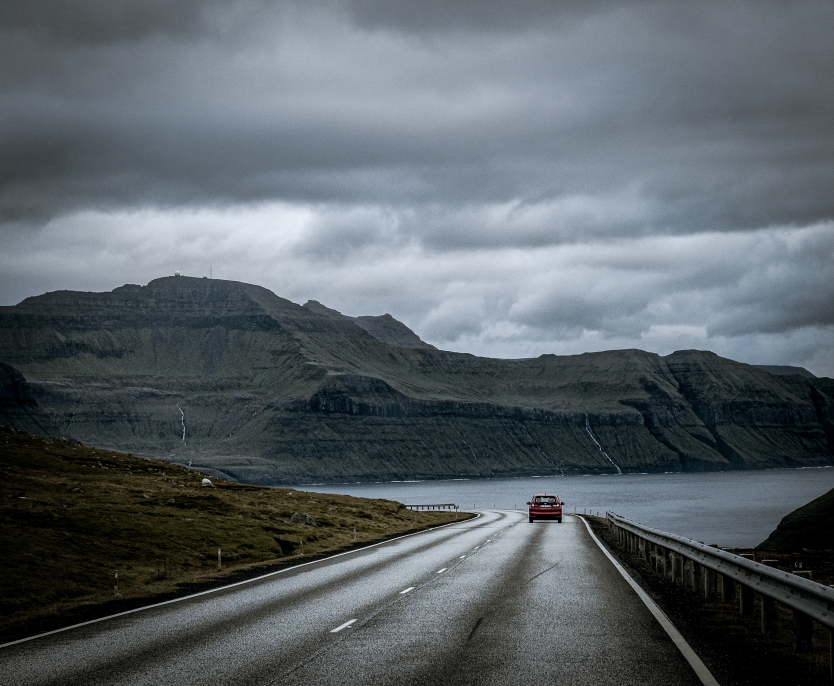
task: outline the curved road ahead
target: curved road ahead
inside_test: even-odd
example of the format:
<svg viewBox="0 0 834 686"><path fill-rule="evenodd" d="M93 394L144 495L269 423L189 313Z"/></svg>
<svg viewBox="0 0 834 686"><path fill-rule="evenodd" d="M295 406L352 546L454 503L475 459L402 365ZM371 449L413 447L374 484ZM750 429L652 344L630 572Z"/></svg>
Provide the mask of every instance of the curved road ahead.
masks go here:
<svg viewBox="0 0 834 686"><path fill-rule="evenodd" d="M260 580L0 648L0 680L4 684L145 684L210 685L317 684L421 685L542 683L564 685L697 684L701 682L643 603L600 550L578 518L566 517L564 522L527 522L526 512L484 511L481 517L274 574Z"/></svg>

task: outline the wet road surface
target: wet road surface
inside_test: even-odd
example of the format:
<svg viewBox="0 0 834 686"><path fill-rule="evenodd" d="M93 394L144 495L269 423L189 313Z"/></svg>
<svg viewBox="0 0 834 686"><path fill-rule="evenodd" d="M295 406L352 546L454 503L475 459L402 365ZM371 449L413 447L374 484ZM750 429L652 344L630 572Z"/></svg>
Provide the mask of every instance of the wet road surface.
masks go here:
<svg viewBox="0 0 834 686"><path fill-rule="evenodd" d="M225 590L119 617L0 649L0 681L4 684L174 684L181 685L348 684L391 685L480 684L500 686L525 683L572 684L701 684L697 677L650 612L602 553L577 518L566 516L564 522L527 522L526 512L484 511L481 517L301 567Z"/></svg>

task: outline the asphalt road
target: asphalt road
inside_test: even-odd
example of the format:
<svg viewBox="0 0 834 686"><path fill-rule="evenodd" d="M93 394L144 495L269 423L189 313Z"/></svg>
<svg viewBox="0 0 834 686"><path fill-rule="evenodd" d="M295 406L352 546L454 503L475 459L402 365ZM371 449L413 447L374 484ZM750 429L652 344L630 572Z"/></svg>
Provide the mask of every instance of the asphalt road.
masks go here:
<svg viewBox="0 0 834 686"><path fill-rule="evenodd" d="M152 684L156 685L369 684L377 685L530 684L622 685L700 684L693 671L642 602L594 543L580 520L566 516L564 522L527 522L526 512L486 511L479 518L290 570L255 582L107 620L0 649L0 684L17 684Z"/></svg>

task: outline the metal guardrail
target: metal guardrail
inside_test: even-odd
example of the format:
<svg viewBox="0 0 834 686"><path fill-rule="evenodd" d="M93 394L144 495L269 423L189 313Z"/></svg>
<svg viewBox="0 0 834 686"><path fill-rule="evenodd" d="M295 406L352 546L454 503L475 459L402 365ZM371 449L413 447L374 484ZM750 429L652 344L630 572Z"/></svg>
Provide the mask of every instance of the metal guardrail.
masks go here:
<svg viewBox="0 0 834 686"><path fill-rule="evenodd" d="M632 521L611 512L606 512L610 524L653 545L689 560L763 596L778 602L808 617L830 629L834 629L834 588L825 586L809 579L776 569L684 537L654 529ZM648 561L652 551L644 548L644 556Z"/></svg>
<svg viewBox="0 0 834 686"><path fill-rule="evenodd" d="M457 511L459 510L459 506L455 504L418 504L416 505L405 505L406 508L419 510L423 509L432 510L450 510Z"/></svg>

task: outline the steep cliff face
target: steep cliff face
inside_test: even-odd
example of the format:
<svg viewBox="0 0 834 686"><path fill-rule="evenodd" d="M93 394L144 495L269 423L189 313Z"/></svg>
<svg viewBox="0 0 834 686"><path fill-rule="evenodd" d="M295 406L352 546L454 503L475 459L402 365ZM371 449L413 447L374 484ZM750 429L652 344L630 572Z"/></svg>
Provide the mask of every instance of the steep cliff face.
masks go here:
<svg viewBox="0 0 834 686"><path fill-rule="evenodd" d="M20 430L39 435L56 435L58 430L49 416L42 412L35 399L35 393L20 371L9 365L0 362L0 423L14 429Z"/></svg>
<svg viewBox="0 0 834 686"><path fill-rule="evenodd" d="M22 371L30 383L30 397L52 424L51 431L73 436L88 444L204 464L244 480L270 482L624 471L666 471L748 468L829 463L834 442L834 381L779 375L703 352L685 350L666 357L635 350L517 360L497 360L435 350L390 316L350 318L312 301L301 307L254 285L171 276L143 286L125 286L108 293L52 292L0 310L0 359Z"/></svg>
<svg viewBox="0 0 834 686"><path fill-rule="evenodd" d="M695 351L681 351L667 357L667 365L679 383L680 392L715 440L715 447L733 467L769 467L799 464L815 457L821 460L829 459L831 447L825 429L828 420L824 407L830 407L830 385L824 382L814 385L814 380L798 376L773 375L750 365L732 364L712 353Z"/></svg>

